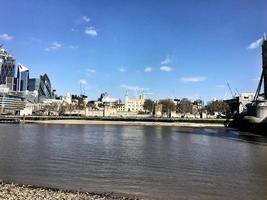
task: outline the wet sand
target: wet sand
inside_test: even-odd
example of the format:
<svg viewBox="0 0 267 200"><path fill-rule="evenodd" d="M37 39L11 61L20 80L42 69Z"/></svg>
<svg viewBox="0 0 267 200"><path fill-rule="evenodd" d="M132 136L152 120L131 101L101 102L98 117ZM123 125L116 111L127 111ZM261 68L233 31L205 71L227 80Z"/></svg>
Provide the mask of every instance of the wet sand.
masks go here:
<svg viewBox="0 0 267 200"><path fill-rule="evenodd" d="M24 199L35 200L137 200L137 199L125 197L119 197L104 193L105 194L97 194L84 192L72 191L61 190L59 189L47 188L37 187L29 185L29 186L10 183L5 183L0 181L0 199L20 200Z"/></svg>

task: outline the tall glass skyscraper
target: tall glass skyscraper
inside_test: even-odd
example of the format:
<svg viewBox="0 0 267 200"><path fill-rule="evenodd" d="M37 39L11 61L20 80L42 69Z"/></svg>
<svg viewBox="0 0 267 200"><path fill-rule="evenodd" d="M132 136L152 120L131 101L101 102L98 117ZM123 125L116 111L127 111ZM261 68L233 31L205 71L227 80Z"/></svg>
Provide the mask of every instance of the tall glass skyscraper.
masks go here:
<svg viewBox="0 0 267 200"><path fill-rule="evenodd" d="M14 77L15 75L15 60L4 48L0 47L0 84L6 84L6 81L7 77Z"/></svg>
<svg viewBox="0 0 267 200"><path fill-rule="evenodd" d="M27 68L24 66L20 64L18 66L17 76L18 80L18 91L23 91L27 90L28 86L29 78L29 72L28 68Z"/></svg>
<svg viewBox="0 0 267 200"><path fill-rule="evenodd" d="M18 78L14 77L7 77L6 80L6 86L9 90L10 91L18 91L18 87L19 83L18 82Z"/></svg>
<svg viewBox="0 0 267 200"><path fill-rule="evenodd" d="M28 90L31 91L38 91L40 87L40 78L30 78L28 84Z"/></svg>
<svg viewBox="0 0 267 200"><path fill-rule="evenodd" d="M51 98L52 96L52 89L51 85L50 80L47 74L43 74L45 75L41 75L40 78L40 96L43 96L47 98Z"/></svg>
<svg viewBox="0 0 267 200"><path fill-rule="evenodd" d="M38 91L39 101L41 101L45 99L48 99L53 98L53 93L51 85L50 80L47 74L43 74L45 75L41 75L40 78L33 78L29 79L28 88L29 91Z"/></svg>

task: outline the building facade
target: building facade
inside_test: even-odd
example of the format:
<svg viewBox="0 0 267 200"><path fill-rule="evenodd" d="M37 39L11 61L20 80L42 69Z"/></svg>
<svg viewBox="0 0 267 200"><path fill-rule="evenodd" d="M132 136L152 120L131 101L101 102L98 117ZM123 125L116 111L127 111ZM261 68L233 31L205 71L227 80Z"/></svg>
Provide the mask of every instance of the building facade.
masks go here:
<svg viewBox="0 0 267 200"><path fill-rule="evenodd" d="M4 48L0 47L0 84L6 84L6 81L7 77L15 77L15 60Z"/></svg>
<svg viewBox="0 0 267 200"><path fill-rule="evenodd" d="M72 97L71 93L65 93L63 96L63 102L68 103L66 104L71 104L72 102Z"/></svg>
<svg viewBox="0 0 267 200"><path fill-rule="evenodd" d="M18 79L19 78L13 77L7 77L6 80L6 86L9 90L10 91L18 91L19 84Z"/></svg>
<svg viewBox="0 0 267 200"><path fill-rule="evenodd" d="M129 112L133 111L135 112L144 111L144 107L145 97L143 94L138 97L140 98L129 98L128 94L126 92L125 99L125 111L129 111Z"/></svg>
<svg viewBox="0 0 267 200"><path fill-rule="evenodd" d="M125 104L119 103L121 104L117 104L117 111L120 112L124 112L125 110Z"/></svg>
<svg viewBox="0 0 267 200"><path fill-rule="evenodd" d="M0 94L0 113L9 114L18 114L21 109L22 111L25 107L25 99L17 96L4 94Z"/></svg>
<svg viewBox="0 0 267 200"><path fill-rule="evenodd" d="M47 74L42 75L40 77L40 81L39 96L41 97L48 98L52 98L53 96L53 94L50 80Z"/></svg>
<svg viewBox="0 0 267 200"><path fill-rule="evenodd" d="M38 78L30 78L28 84L28 90L31 91L38 91L40 86L40 79Z"/></svg>
<svg viewBox="0 0 267 200"><path fill-rule="evenodd" d="M20 64L18 66L17 74L18 82L18 86L17 91L24 91L28 89L29 76L29 72L28 68L27 68L24 66Z"/></svg>
<svg viewBox="0 0 267 200"><path fill-rule="evenodd" d="M45 75L41 75L40 78L33 78L29 79L28 86L28 90L31 91L38 91L39 102L40 101L44 101L42 100L54 98L54 93L52 89L50 80L47 74L43 74Z"/></svg>
<svg viewBox="0 0 267 200"><path fill-rule="evenodd" d="M242 93L238 96L231 99L225 100L225 101L230 107L231 113L235 113L239 114L247 110L247 106L246 105L250 103L254 100L255 93L245 92L247 93Z"/></svg>

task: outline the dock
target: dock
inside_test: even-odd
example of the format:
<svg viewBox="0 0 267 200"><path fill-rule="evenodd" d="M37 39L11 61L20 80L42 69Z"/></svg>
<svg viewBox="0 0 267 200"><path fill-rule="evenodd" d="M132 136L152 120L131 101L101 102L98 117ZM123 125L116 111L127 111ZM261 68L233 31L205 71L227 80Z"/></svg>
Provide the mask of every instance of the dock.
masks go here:
<svg viewBox="0 0 267 200"><path fill-rule="evenodd" d="M4 117L0 117L0 124L4 124L2 123L9 124L19 124L20 123L20 119L16 118Z"/></svg>

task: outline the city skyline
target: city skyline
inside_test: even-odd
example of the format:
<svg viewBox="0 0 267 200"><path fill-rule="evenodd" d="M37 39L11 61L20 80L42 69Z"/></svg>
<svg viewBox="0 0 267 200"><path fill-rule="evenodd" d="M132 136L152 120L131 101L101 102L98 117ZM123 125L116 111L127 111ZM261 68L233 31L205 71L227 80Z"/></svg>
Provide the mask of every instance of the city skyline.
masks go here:
<svg viewBox="0 0 267 200"><path fill-rule="evenodd" d="M266 11L267 5L264 1L257 0L253 3L241 1L228 1L220 2L208 1L204 2L188 1L171 1L167 3L163 1L128 2L122 1L76 1L28 1L26 5L23 1L1 1L4 6L3 15L9 19L0 21L0 43L10 50L16 59L17 63L21 63L29 67L31 71L31 76L35 77L46 72L60 95L66 92L79 93L81 84L90 99L96 99L100 93L106 91L113 97L123 98L124 91L144 90L153 99L186 97L192 99L202 98L208 100L215 98L220 99L232 97L225 82L230 82L231 87L241 92L255 92L260 74L261 68L261 51L260 46L263 34L267 29L266 23L267 15ZM18 10L20 12L8 12L12 9Z"/></svg>

